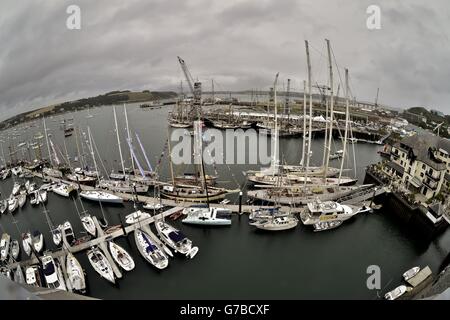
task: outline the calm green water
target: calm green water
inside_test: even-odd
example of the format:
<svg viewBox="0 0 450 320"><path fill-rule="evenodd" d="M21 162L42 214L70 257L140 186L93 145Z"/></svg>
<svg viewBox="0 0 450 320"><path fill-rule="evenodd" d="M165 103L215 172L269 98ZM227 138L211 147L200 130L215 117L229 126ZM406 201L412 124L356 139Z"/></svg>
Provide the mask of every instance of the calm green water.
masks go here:
<svg viewBox="0 0 450 320"><path fill-rule="evenodd" d="M431 243L425 243L405 229L389 211L376 214L360 215L334 231L318 233L302 226L290 231L277 233L266 233L255 230L248 226L247 216L234 216L232 227L209 229L183 225L178 221L174 223L201 249L192 261L179 256L170 260L169 268L159 272L143 260L136 248L133 235L118 240L132 255L137 263L135 271L125 274L116 286L111 285L97 275L90 265L84 252L76 255L87 272L89 295L100 298L113 299L353 299L376 299L377 293L366 288L366 270L369 265L375 264L381 267L383 292L396 286L401 282L401 274L414 265L429 266L436 271L448 252L450 245L450 233L446 232ZM133 105L128 110L131 129L139 133L153 166L158 162L168 133L166 122L168 108L145 111ZM118 155L111 106L90 110L95 117L87 120L85 111L63 116L72 117L84 130L89 123L99 150L106 161L104 166L108 169L118 166ZM72 201L49 193L48 209L55 224L70 220L77 234L81 236L83 230ZM54 249L42 211L27 203L15 216L21 231L38 229L44 233L47 248ZM229 187L245 186L242 170L257 169L257 165L234 166L218 165L217 170L221 177L222 184ZM358 144L356 152L357 157L357 176L363 180L365 166L379 160L376 152L379 146ZM297 163L300 157L301 139L284 139L281 143L281 150L287 163ZM104 210L110 224L119 224L119 218L131 212L131 204L119 207L104 206ZM46 120L51 130L55 144L64 151L63 136L58 121ZM1 227L15 238L19 239L19 232L11 222L11 215L3 215L0 219ZM318 162L322 156L323 139L317 139L313 146L313 159ZM1 195L9 195L13 182L11 178L0 182ZM75 137L65 139L70 156L75 155ZM13 141L17 144L41 128L34 127ZM125 137L123 112L120 106L118 112L120 133ZM86 208L96 215L101 216L98 205L84 202ZM168 178L167 159L164 158L159 169ZM8 135L4 133L2 138L8 140ZM122 144L125 153L125 139Z"/></svg>

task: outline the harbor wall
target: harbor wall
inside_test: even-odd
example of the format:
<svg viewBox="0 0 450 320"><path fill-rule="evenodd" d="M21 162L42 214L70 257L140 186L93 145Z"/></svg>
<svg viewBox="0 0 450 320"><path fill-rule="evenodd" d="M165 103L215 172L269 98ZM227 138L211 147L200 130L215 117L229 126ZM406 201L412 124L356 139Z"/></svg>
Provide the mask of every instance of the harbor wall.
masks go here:
<svg viewBox="0 0 450 320"><path fill-rule="evenodd" d="M382 203L383 207L382 211L386 214L393 214L401 224L407 227L409 231L420 237L424 241L430 241L443 232L448 227L447 223L443 220L435 225L426 217L427 209L421 205L411 206L398 192L387 192L376 199L376 203ZM387 181L383 181L369 171L366 171L364 183L381 185L386 184Z"/></svg>

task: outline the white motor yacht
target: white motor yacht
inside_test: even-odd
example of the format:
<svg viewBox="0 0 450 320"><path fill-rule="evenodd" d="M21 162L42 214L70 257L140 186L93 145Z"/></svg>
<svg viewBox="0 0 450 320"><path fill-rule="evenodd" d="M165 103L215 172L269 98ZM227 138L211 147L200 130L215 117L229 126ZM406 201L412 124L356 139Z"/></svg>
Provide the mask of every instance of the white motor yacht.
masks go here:
<svg viewBox="0 0 450 320"><path fill-rule="evenodd" d="M202 225L221 226L228 226L232 224L231 215L231 210L227 209L221 208L202 206L203 205L197 206L194 205L190 207L183 210L183 214L188 215L182 221L183 223L188 224Z"/></svg>
<svg viewBox="0 0 450 320"><path fill-rule="evenodd" d="M160 237L166 244L177 252L192 258L196 255L198 251L198 247L192 247L192 241L185 236L185 235L175 228L167 223L162 221L156 221L155 226Z"/></svg>

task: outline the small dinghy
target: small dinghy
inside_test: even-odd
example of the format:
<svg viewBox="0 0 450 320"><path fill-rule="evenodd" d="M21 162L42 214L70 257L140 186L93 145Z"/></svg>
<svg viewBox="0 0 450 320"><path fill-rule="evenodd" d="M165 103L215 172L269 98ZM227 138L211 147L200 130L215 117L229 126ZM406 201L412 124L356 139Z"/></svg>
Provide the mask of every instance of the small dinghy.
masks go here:
<svg viewBox="0 0 450 320"><path fill-rule="evenodd" d="M90 263L94 269L101 277L114 284L115 282L115 277L110 263L100 249L96 247L92 247L92 249L88 250L87 255Z"/></svg>
<svg viewBox="0 0 450 320"><path fill-rule="evenodd" d="M18 207L19 203L17 198L15 196L11 196L8 201L8 209L10 213L14 213L14 212Z"/></svg>
<svg viewBox="0 0 450 320"><path fill-rule="evenodd" d="M8 207L8 201L6 200L1 200L0 203L0 213L3 214L6 210Z"/></svg>
<svg viewBox="0 0 450 320"><path fill-rule="evenodd" d="M13 186L12 193L13 196L17 195L19 193L21 185L19 183L15 182Z"/></svg>
<svg viewBox="0 0 450 320"><path fill-rule="evenodd" d="M123 248L117 244L112 241L109 241L108 244L109 249L112 256L115 261L120 267L126 271L130 271L134 269L135 268L135 264L133 259L129 253Z"/></svg>
<svg viewBox="0 0 450 320"><path fill-rule="evenodd" d="M138 249L141 254L148 262L154 266L159 269L163 269L167 267L169 262L167 257L164 253L150 237L147 233L140 229L136 229L134 233L135 235L135 241Z"/></svg>
<svg viewBox="0 0 450 320"><path fill-rule="evenodd" d="M18 204L20 208L22 208L26 202L27 196L26 198L26 194L25 192L21 192L18 196L17 199L18 197Z"/></svg>
<svg viewBox="0 0 450 320"><path fill-rule="evenodd" d="M37 193L38 192L34 191L30 193L29 194L31 206L32 204L33 206L39 204L37 197Z"/></svg>
<svg viewBox="0 0 450 320"><path fill-rule="evenodd" d="M44 239L42 233L37 230L33 232L32 237L32 244L35 251L39 253L43 250L44 243Z"/></svg>
<svg viewBox="0 0 450 320"><path fill-rule="evenodd" d="M18 241L16 240L12 240L11 243L11 250L10 248L12 258L13 258L16 262L18 258L20 253L20 246Z"/></svg>
<svg viewBox="0 0 450 320"><path fill-rule="evenodd" d="M150 210L160 210L165 207L163 206L165 205L163 205L159 203L145 203L147 204L143 205L143 209Z"/></svg>
<svg viewBox="0 0 450 320"><path fill-rule="evenodd" d="M59 228L61 228L63 236L65 237L69 245L73 245L73 244L76 240L71 223L68 221L67 221Z"/></svg>
<svg viewBox="0 0 450 320"><path fill-rule="evenodd" d="M14 272L14 281L21 284L25 284L25 278L21 267L20 264L19 264Z"/></svg>
<svg viewBox="0 0 450 320"><path fill-rule="evenodd" d="M62 234L60 228L60 226L59 226L57 227L56 227L51 231L52 235L53 242L56 246L60 246L62 241Z"/></svg>
<svg viewBox="0 0 450 320"><path fill-rule="evenodd" d="M47 191L42 189L38 190L37 191L37 195L38 203L46 203L47 201Z"/></svg>
<svg viewBox="0 0 450 320"><path fill-rule="evenodd" d="M0 245L0 261L3 262L7 262L7 260L10 254L10 243L11 239L9 234L5 233L3 233L1 238Z"/></svg>
<svg viewBox="0 0 450 320"><path fill-rule="evenodd" d="M96 236L96 227L93 219L91 215L90 214L86 214L81 217L81 221L84 229L91 235L94 237Z"/></svg>
<svg viewBox="0 0 450 320"><path fill-rule="evenodd" d="M385 296L384 296L386 300L395 300L404 294L408 291L408 287L404 286L406 285L402 285L385 294ZM411 290L410 288L409 290Z"/></svg>
<svg viewBox="0 0 450 320"><path fill-rule="evenodd" d="M70 284L70 287L77 292L84 293L86 292L86 282L84 272L79 262L72 253L68 252L66 259L66 266L67 280Z"/></svg>
<svg viewBox="0 0 450 320"><path fill-rule="evenodd" d="M25 253L29 256L31 255L32 247L32 241L31 234L28 232L22 234L22 246L24 250Z"/></svg>
<svg viewBox="0 0 450 320"><path fill-rule="evenodd" d="M419 273L420 269L421 271L420 267L416 266L406 271L403 275L404 280L407 281L412 278Z"/></svg>
<svg viewBox="0 0 450 320"><path fill-rule="evenodd" d="M182 233L178 230L172 226L162 221L157 221L155 224L158 233L160 237L166 244L177 252L187 256L187 257L192 258L196 255L198 251L198 247L192 247L192 241L189 239Z"/></svg>

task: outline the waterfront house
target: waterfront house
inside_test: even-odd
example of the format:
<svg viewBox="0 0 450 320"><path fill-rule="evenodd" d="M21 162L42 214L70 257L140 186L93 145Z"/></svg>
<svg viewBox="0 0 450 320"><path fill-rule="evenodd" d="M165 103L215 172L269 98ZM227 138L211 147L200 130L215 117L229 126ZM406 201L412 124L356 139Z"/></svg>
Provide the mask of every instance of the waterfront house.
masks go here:
<svg viewBox="0 0 450 320"><path fill-rule="evenodd" d="M426 199L430 199L442 192L446 192L450 187L450 140L428 133L422 133L407 137L392 145L390 161L387 164L393 174L402 179L402 184L413 193L423 195Z"/></svg>

